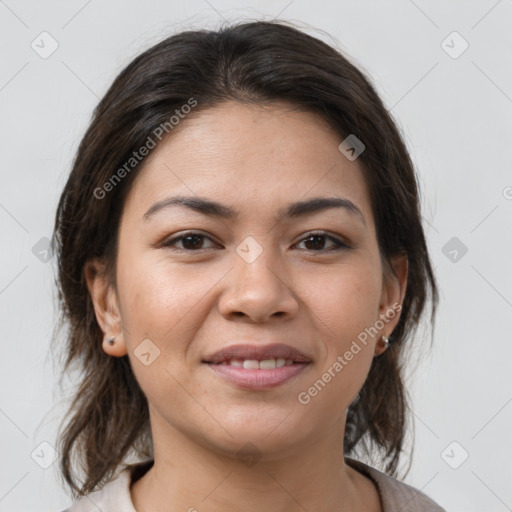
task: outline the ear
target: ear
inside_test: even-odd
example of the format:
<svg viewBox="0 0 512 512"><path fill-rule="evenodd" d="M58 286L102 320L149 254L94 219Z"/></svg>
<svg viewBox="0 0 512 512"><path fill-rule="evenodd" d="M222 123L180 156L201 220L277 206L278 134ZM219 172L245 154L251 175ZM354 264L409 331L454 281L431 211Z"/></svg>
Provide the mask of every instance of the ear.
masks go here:
<svg viewBox="0 0 512 512"><path fill-rule="evenodd" d="M402 306L406 291L408 272L408 261L406 253L391 258L391 268L386 268L384 276L381 298L379 309L379 318L385 323L379 334L379 340L382 335L389 337L398 323ZM380 355L386 348L377 343L375 350L375 355Z"/></svg>
<svg viewBox="0 0 512 512"><path fill-rule="evenodd" d="M121 357L127 354L117 294L113 285L107 275L105 262L97 258L85 262L84 271L87 285L93 304L97 321L104 334L102 348L106 354L116 357ZM114 344L109 344L107 339L114 336Z"/></svg>

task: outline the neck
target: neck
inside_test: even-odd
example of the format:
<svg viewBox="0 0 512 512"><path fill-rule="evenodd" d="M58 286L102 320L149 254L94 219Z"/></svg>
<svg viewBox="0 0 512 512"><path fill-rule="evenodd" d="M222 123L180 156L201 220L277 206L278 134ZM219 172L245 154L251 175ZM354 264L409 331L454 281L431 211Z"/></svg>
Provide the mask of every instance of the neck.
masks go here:
<svg viewBox="0 0 512 512"><path fill-rule="evenodd" d="M275 512L290 512L300 510L321 510L325 512L358 511L378 512L382 510L379 496L372 482L346 464L343 457L343 440L337 423L313 443L290 447L279 453L265 454L254 451L253 456L244 457L233 454L222 454L199 444L176 429L168 429L170 425L152 421L155 458L153 467L131 486L131 496L136 512L206 511L211 512L231 510L243 507L244 512L259 512L266 509Z"/></svg>

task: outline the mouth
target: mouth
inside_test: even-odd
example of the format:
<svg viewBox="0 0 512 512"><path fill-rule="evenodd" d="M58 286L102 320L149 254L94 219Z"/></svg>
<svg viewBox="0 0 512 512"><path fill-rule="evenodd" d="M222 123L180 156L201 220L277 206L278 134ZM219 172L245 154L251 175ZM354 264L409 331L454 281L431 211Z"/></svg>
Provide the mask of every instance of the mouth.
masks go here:
<svg viewBox="0 0 512 512"><path fill-rule="evenodd" d="M302 362L292 360L294 359L276 358L270 358L262 360L254 359L233 359L225 360L219 363L205 362L208 364L237 367L238 368L243 368L247 370L271 370L277 368L281 368L285 366L289 366L295 364L305 364Z"/></svg>
<svg viewBox="0 0 512 512"><path fill-rule="evenodd" d="M281 343L274 343L266 345L254 345L244 344L230 345L207 356L202 362L210 364L220 364L224 363L242 367L246 364L250 365L245 369L256 369L255 362L260 363L264 363L262 369L280 367L296 363L310 363L312 359L294 347Z"/></svg>
<svg viewBox="0 0 512 512"><path fill-rule="evenodd" d="M226 380L231 384L239 388L254 390L272 388L282 384L296 376L312 363L312 359L291 346L283 344L272 344L267 346L247 345L232 345L212 354L202 361L217 375Z"/></svg>

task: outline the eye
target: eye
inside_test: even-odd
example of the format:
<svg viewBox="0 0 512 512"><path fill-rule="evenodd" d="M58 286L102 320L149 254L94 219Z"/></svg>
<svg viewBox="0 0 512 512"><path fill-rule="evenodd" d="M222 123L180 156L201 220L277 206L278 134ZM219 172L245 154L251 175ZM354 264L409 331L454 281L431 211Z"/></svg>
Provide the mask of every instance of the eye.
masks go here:
<svg viewBox="0 0 512 512"><path fill-rule="evenodd" d="M200 232L190 231L168 240L162 243L162 247L170 248L171 250L192 252L206 249L214 247L215 243L209 247L205 247L204 243L206 240L213 242L211 238ZM307 244L305 251L322 252L349 249L350 247L339 239L331 235L321 232L309 233L307 237L302 239L297 245L303 243ZM331 243L330 247L325 248L326 241Z"/></svg>
<svg viewBox="0 0 512 512"><path fill-rule="evenodd" d="M299 243L305 243L310 245L305 250L316 252L324 251L328 250L329 251L345 249L351 248L343 242L337 238L322 232L316 232L314 233L310 233L307 237L302 239ZM325 249L324 246L326 240L332 242L331 248Z"/></svg>
<svg viewBox="0 0 512 512"><path fill-rule="evenodd" d="M204 240L208 240L212 241L212 239L203 234L199 232L186 232L186 233L168 240L162 243L162 246L169 248L172 250L199 251L210 247L204 247ZM177 247L178 242L182 244L182 247Z"/></svg>

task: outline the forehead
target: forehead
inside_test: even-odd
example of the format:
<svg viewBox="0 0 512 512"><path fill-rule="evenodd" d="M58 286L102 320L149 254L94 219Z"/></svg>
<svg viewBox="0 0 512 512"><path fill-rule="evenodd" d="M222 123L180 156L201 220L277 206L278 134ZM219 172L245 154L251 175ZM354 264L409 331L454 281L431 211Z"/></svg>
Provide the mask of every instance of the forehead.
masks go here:
<svg viewBox="0 0 512 512"><path fill-rule="evenodd" d="M182 195L208 197L231 206L237 210L261 214L265 211L281 209L282 204L319 196L347 198L359 206L368 222L371 217L369 197L362 169L358 161L350 161L337 149L343 139L319 115L301 111L287 104L273 104L269 106L248 105L235 102L227 102L212 108L200 111L182 121L181 126L158 145L148 157L133 184L125 205L126 210L136 209L140 217L154 202L163 200L170 195Z"/></svg>

